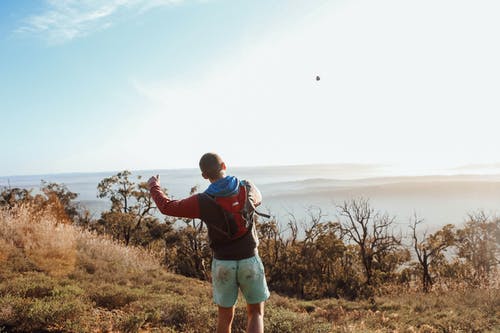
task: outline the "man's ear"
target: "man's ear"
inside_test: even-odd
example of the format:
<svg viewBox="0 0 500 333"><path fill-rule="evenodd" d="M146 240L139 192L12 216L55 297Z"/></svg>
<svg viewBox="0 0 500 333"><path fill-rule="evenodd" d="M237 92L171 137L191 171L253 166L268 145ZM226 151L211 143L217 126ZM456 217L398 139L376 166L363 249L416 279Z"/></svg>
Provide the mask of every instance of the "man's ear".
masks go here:
<svg viewBox="0 0 500 333"><path fill-rule="evenodd" d="M225 170L223 171L227 170L227 168L224 162L222 162L221 165L221 170Z"/></svg>
<svg viewBox="0 0 500 333"><path fill-rule="evenodd" d="M202 176L204 179L208 179L207 175L203 172L202 171Z"/></svg>

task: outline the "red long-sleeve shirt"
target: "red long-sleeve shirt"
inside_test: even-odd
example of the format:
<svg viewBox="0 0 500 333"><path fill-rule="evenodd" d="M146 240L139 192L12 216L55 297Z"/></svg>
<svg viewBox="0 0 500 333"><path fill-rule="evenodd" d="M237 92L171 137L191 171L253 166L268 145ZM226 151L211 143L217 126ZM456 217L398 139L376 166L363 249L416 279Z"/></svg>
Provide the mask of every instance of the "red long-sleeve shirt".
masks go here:
<svg viewBox="0 0 500 333"><path fill-rule="evenodd" d="M193 195L187 198L180 200L173 200L168 198L163 192L157 181L150 188L150 192L153 199L155 203L160 212L166 215L177 217L192 218L201 218L199 204L198 195Z"/></svg>

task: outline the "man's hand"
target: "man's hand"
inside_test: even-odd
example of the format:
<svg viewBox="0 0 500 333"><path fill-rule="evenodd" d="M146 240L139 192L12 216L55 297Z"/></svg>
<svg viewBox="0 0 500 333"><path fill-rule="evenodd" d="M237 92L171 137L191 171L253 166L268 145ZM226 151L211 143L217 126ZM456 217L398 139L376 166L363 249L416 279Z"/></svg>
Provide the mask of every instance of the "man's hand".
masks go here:
<svg viewBox="0 0 500 333"><path fill-rule="evenodd" d="M158 175L154 176L153 176L150 178L149 179L147 183L148 183L148 189L150 189L155 185L160 185L160 176Z"/></svg>

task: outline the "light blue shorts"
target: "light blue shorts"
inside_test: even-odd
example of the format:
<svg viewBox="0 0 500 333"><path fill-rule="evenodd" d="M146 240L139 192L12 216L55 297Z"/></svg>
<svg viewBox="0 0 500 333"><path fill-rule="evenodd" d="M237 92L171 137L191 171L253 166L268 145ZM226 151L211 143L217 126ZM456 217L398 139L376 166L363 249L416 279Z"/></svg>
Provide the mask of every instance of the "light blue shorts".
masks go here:
<svg viewBox="0 0 500 333"><path fill-rule="evenodd" d="M268 299L270 295L265 278L264 267L259 255L250 258L239 260L219 260L214 258L212 262L212 274L213 296L214 302L221 307L233 307L236 303L238 295L238 289L240 289L248 304L256 304L264 301Z"/></svg>

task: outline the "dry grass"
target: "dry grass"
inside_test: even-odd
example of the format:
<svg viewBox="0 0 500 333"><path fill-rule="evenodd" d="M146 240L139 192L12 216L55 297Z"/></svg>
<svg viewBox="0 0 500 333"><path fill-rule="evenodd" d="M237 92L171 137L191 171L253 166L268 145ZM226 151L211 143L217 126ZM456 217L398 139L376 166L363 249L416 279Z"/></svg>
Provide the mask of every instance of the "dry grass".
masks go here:
<svg viewBox="0 0 500 333"><path fill-rule="evenodd" d="M49 208L44 211L36 211L33 207L27 206L23 206L8 210L0 210L0 237L1 241L0 245L3 254L0 258L5 261L14 253L20 249L26 257L28 261L34 265L37 269L53 276L62 276L66 275L74 270L76 261L76 238L77 232L73 226L59 222L60 219L52 214Z"/></svg>
<svg viewBox="0 0 500 333"><path fill-rule="evenodd" d="M28 262L28 266L53 276L62 277L70 275L82 268L91 272L98 271L100 267L105 271L110 271L110 265L115 266L111 273L115 273L138 271L146 271L160 268L160 260L161 254L154 255L142 249L133 247L126 247L108 237L97 235L88 231L82 230L70 224L62 223L58 211L52 210L50 205L41 211L29 205L23 205L9 210L5 209L0 211L0 262L9 262L17 256L22 256ZM17 267L11 267L14 271Z"/></svg>
<svg viewBox="0 0 500 333"><path fill-rule="evenodd" d="M115 280L117 273L127 274L134 272L146 272L160 269L161 254L149 252L143 249L130 246L126 246L106 236L102 236L85 230L80 230L77 234L77 253L80 270L82 267L87 273L101 275L105 275L111 272L115 277L109 275L106 280L111 281Z"/></svg>

